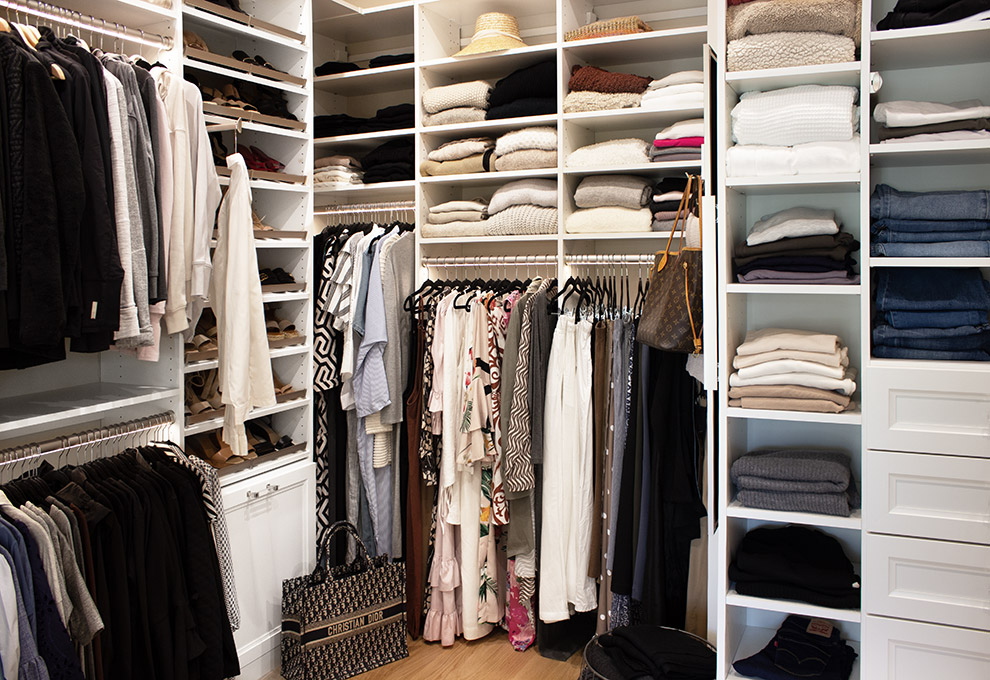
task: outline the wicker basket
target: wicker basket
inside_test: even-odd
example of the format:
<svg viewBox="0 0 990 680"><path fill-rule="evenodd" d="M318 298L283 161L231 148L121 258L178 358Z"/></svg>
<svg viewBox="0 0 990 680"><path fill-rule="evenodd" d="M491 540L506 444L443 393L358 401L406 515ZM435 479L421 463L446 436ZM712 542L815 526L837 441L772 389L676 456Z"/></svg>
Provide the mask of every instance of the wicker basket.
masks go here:
<svg viewBox="0 0 990 680"><path fill-rule="evenodd" d="M648 32L654 30L638 16L629 16L593 22L576 30L565 32L565 41L569 41L614 36Z"/></svg>

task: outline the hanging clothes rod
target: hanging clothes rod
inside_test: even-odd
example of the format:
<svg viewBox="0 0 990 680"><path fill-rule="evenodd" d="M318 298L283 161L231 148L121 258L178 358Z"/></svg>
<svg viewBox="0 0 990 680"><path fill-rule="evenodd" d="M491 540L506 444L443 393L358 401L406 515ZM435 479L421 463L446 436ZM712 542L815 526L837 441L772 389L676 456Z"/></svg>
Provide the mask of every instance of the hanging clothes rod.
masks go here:
<svg viewBox="0 0 990 680"><path fill-rule="evenodd" d="M645 264L652 265L655 260L655 254L595 254L591 255L565 255L565 264L573 266L587 266L613 264L628 264L641 265Z"/></svg>
<svg viewBox="0 0 990 680"><path fill-rule="evenodd" d="M206 128L208 133L228 131L234 131L238 133L243 132L243 119L239 118L235 122L227 123L221 123L211 124L208 120Z"/></svg>
<svg viewBox="0 0 990 680"><path fill-rule="evenodd" d="M390 202L362 203L334 205L325 206L323 210L315 211L314 215L319 216L323 216L345 214L355 214L401 210L402 211L411 211L415 209L415 201L394 201Z"/></svg>
<svg viewBox="0 0 990 680"><path fill-rule="evenodd" d="M35 0L0 0L0 7L30 15L52 22L155 48L170 50L173 45L172 38L121 25L121 24Z"/></svg>
<svg viewBox="0 0 990 680"><path fill-rule="evenodd" d="M174 416L170 411L148 417L124 422L116 425L84 431L36 443L30 443L0 451L0 466L27 461L79 448L88 447L125 438L166 427L174 423Z"/></svg>
<svg viewBox="0 0 990 680"><path fill-rule="evenodd" d="M534 265L557 265L557 256L549 255L521 255L519 256L470 256L448 257L424 257L421 261L424 267L465 267L515 265L519 266Z"/></svg>

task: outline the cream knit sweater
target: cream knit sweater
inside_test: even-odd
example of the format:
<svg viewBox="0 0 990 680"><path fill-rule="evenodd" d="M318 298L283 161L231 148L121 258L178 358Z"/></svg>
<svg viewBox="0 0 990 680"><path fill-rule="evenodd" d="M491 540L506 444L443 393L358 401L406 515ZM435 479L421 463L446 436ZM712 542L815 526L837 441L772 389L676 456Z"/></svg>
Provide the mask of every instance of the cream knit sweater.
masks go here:
<svg viewBox="0 0 990 680"><path fill-rule="evenodd" d="M423 107L426 112L432 114L449 109L463 107L471 107L487 109L489 96L492 89L491 83L481 80L467 82L431 88L423 92Z"/></svg>

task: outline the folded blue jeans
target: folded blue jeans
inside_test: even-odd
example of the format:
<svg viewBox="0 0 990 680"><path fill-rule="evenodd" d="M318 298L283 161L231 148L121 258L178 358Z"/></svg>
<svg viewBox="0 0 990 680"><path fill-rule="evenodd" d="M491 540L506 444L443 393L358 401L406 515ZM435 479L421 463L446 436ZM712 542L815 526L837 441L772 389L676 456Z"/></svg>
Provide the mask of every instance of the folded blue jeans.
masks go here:
<svg viewBox="0 0 990 680"><path fill-rule="evenodd" d="M962 241L990 241L990 230L968 231L921 231L913 232L884 229L872 234L871 239L872 243L928 243Z"/></svg>
<svg viewBox="0 0 990 680"><path fill-rule="evenodd" d="M967 326L945 329L898 329L885 325L879 325L873 328L872 337L875 345L942 351L951 351L990 350L990 325L978 326Z"/></svg>
<svg viewBox="0 0 990 680"><path fill-rule="evenodd" d="M925 350L885 346L887 345L874 345L872 355L876 358L924 360L967 361L990 361L990 353L982 351L947 351Z"/></svg>
<svg viewBox="0 0 990 680"><path fill-rule="evenodd" d="M876 272L875 309L882 312L897 310L906 311L945 311L990 309L990 282L985 281L978 268L877 268Z"/></svg>
<svg viewBox="0 0 990 680"><path fill-rule="evenodd" d="M986 231L990 230L990 221L984 220L906 219L881 218L873 220L871 224L871 232L876 233L884 231L905 232L941 232ZM952 240L950 239L931 239L935 240Z"/></svg>
<svg viewBox="0 0 990 680"><path fill-rule="evenodd" d="M990 190L917 192L899 191L886 184L878 184L870 198L870 216L875 219L883 218L941 220L990 220Z"/></svg>
<svg viewBox="0 0 990 680"><path fill-rule="evenodd" d="M960 310L952 311L911 312L907 311L891 311L884 313L883 317L887 324L897 329L942 329L963 326L975 326L990 322L990 315L987 310Z"/></svg>
<svg viewBox="0 0 990 680"><path fill-rule="evenodd" d="M949 241L947 242L913 243L872 243L870 249L871 255L877 257L883 256L890 257L986 257L990 256L990 241Z"/></svg>
<svg viewBox="0 0 990 680"><path fill-rule="evenodd" d="M853 649L842 639L839 630L833 627L827 637L824 628L831 626L830 622L789 615L765 648L752 657L736 661L733 665L738 673L767 680L791 680L795 678L817 678L823 680L848 680L853 663L857 655ZM811 632L818 629L821 633Z"/></svg>

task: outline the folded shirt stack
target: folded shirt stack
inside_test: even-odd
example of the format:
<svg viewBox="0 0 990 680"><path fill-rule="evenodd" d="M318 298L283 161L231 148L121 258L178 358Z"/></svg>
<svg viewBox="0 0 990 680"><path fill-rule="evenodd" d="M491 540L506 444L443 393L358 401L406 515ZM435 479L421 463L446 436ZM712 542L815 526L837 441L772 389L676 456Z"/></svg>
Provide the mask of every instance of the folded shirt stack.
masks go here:
<svg viewBox="0 0 990 680"><path fill-rule="evenodd" d="M827 413L837 413L850 409L852 405L850 398L856 389L855 370L848 366L848 351L836 335L800 330L768 328L748 332L744 341L737 349L730 378L729 406L745 408Z"/></svg>
<svg viewBox="0 0 990 680"><path fill-rule="evenodd" d="M747 507L781 511L814 513L848 517L853 509L859 507L859 495L851 472L849 455L841 451L805 449L754 450L737 459L731 466L730 476L737 489L736 500Z"/></svg>
<svg viewBox="0 0 990 680"><path fill-rule="evenodd" d="M565 113L608 110L626 108L635 108L640 106L643 93L652 81L651 78L631 74L611 72L592 66L574 66L568 85L569 92L565 98L563 108Z"/></svg>
<svg viewBox="0 0 990 680"><path fill-rule="evenodd" d="M924 360L990 361L990 284L977 268L881 268L876 270L873 334L873 357Z"/></svg>
<svg viewBox="0 0 990 680"><path fill-rule="evenodd" d="M588 176L582 179L574 193L574 202L578 208L565 221L565 231L569 233L635 232L651 232L652 215L648 206L652 199L653 189L651 181L634 175L608 174Z"/></svg>
<svg viewBox="0 0 990 680"><path fill-rule="evenodd" d="M893 10L877 23L877 30L883 30L928 26L985 20L990 19L990 0L898 0Z"/></svg>
<svg viewBox="0 0 990 680"><path fill-rule="evenodd" d="M855 61L860 39L861 0L761 0L752 2L736 3L730 0L726 16L726 62L728 71L757 70Z"/></svg>
<svg viewBox="0 0 990 680"><path fill-rule="evenodd" d="M817 529L794 525L780 527L763 526L751 530L742 539L727 572L739 594L771 599L799 601L830 608L858 609L860 605L860 580L839 542L833 537Z"/></svg>
<svg viewBox="0 0 990 680"><path fill-rule="evenodd" d="M705 127L703 119L698 118L678 122L666 128L657 134L649 151L650 161L655 162L697 162L701 160L701 150L705 137Z"/></svg>
<svg viewBox="0 0 990 680"><path fill-rule="evenodd" d="M700 109L704 108L705 93L704 72L693 70L678 72L667 76L661 79L651 81L642 96L640 106L645 109L659 110Z"/></svg>
<svg viewBox="0 0 990 680"><path fill-rule="evenodd" d="M489 202L486 235L516 235L549 234L557 233L558 226L557 195L557 181L549 179L524 179L508 183L496 190Z"/></svg>
<svg viewBox="0 0 990 680"><path fill-rule="evenodd" d="M975 99L949 104L935 102L897 101L878 104L874 110L874 120L879 124L877 128L880 143L959 141L990 139L990 106L984 106L980 100Z"/></svg>
<svg viewBox="0 0 990 680"><path fill-rule="evenodd" d="M412 128L415 124L414 120L415 112L413 104L399 104L378 110L375 116L370 118L361 118L343 114L320 115L314 117L314 133L317 138Z"/></svg>
<svg viewBox="0 0 990 680"><path fill-rule="evenodd" d="M354 71L363 70L359 65L350 62L328 61L315 68L315 75L318 77ZM370 60L367 68L375 68L412 62L414 58L413 52L393 55L381 55Z"/></svg>
<svg viewBox="0 0 990 680"><path fill-rule="evenodd" d="M626 16L593 22L577 29L565 32L565 41L569 41L627 35L649 32L653 30L649 25L638 16Z"/></svg>
<svg viewBox="0 0 990 680"><path fill-rule="evenodd" d="M650 144L638 138L624 138L601 142L578 148L569 154L564 162L567 168L621 167L644 164L650 162L648 151Z"/></svg>
<svg viewBox="0 0 990 680"><path fill-rule="evenodd" d="M486 117L492 86L487 81L477 80L426 89L422 96L422 104L424 112L423 124L429 126L483 121Z"/></svg>
<svg viewBox="0 0 990 680"><path fill-rule="evenodd" d="M859 276L852 271L855 263L851 256L860 246L850 233L842 232L834 211L821 209L799 207L787 209L765 216L753 226L745 242L735 245L733 260L738 282L743 283L821 284L853 284L859 282Z"/></svg>
<svg viewBox="0 0 990 680"><path fill-rule="evenodd" d="M557 109L557 96L556 83L557 73L555 60L549 60L519 69L498 81L492 90L486 115L487 119L500 119L542 115L555 113Z"/></svg>
<svg viewBox="0 0 990 680"><path fill-rule="evenodd" d="M841 632L832 622L824 619L815 619L789 614L774 636L761 651L752 656L735 661L732 666L738 675L766 680L846 680L850 678L857 655L853 648L842 639Z"/></svg>
<svg viewBox="0 0 990 680"><path fill-rule="evenodd" d="M494 168L497 171L507 171L552 168L557 168L557 148L558 140L556 127L529 127L506 133L496 140Z"/></svg>
<svg viewBox="0 0 990 680"><path fill-rule="evenodd" d="M362 160L362 165L364 169L364 184L385 182L414 180L414 146L412 138L398 138L384 143L367 154Z"/></svg>
<svg viewBox="0 0 990 680"><path fill-rule="evenodd" d="M314 163L314 186L321 187L340 187L363 183L363 173L360 162L351 156L343 155L334 155L317 159Z"/></svg>
<svg viewBox="0 0 990 680"><path fill-rule="evenodd" d="M449 141L429 153L427 160L421 164L420 171L423 176L454 175L492 171L495 143L493 139L485 137L475 137Z"/></svg>
<svg viewBox="0 0 990 680"><path fill-rule="evenodd" d="M990 190L962 191L908 192L899 191L885 184L878 184L870 198L871 228L871 255L896 257L990 257Z"/></svg>
<svg viewBox="0 0 990 680"><path fill-rule="evenodd" d="M652 199L649 205L652 215L652 231L669 232L674 228L678 212L687 184L687 178L683 177L668 177L661 180L654 186Z"/></svg>
<svg viewBox="0 0 990 680"><path fill-rule="evenodd" d="M768 176L834 173L858 173L860 168L860 154L858 128L857 88L846 86L804 85L765 92L746 92L731 111L733 145L727 152L727 171L729 176Z"/></svg>
<svg viewBox="0 0 990 680"><path fill-rule="evenodd" d="M421 226L421 235L425 238L471 236L480 236L485 235L488 204L482 199L449 201L429 207L428 223Z"/></svg>

